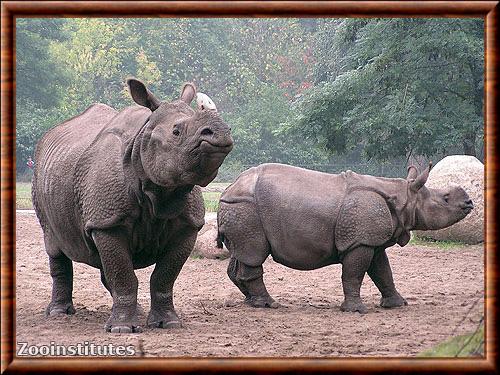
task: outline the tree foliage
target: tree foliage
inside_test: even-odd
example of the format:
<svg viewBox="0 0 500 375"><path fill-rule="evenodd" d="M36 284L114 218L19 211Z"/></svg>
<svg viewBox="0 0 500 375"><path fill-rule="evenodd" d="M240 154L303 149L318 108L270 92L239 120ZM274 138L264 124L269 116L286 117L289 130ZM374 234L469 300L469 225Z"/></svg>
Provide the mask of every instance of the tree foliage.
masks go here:
<svg viewBox="0 0 500 375"><path fill-rule="evenodd" d="M127 77L134 76L144 81L155 94L164 100L175 99L183 82L192 81L213 99L222 115L233 128L235 147L220 171L229 180L245 167L265 162L281 162L304 166L332 162L325 150L346 154L345 158L357 159L361 149L367 158L403 160L410 153L428 155L449 151L458 144L462 145L461 152L472 153L482 138L483 45L481 20L465 19L233 19L135 19L105 18L27 19L18 18L16 22L17 144L18 169L23 170L27 157L33 155L34 144L46 130L67 118L76 115L95 102L102 102L119 109L132 104L124 83Z"/></svg>
<svg viewBox="0 0 500 375"><path fill-rule="evenodd" d="M482 141L483 117L483 79L484 61L483 22L479 20L461 19L389 19L361 20L348 19L327 22L320 27L316 44L318 64L314 73L315 86L301 102L295 127L301 129L307 126L310 130L310 136L330 150L341 153L362 144L367 157L383 160L412 154L429 156L446 153L460 145L463 153L476 155L476 145Z"/></svg>

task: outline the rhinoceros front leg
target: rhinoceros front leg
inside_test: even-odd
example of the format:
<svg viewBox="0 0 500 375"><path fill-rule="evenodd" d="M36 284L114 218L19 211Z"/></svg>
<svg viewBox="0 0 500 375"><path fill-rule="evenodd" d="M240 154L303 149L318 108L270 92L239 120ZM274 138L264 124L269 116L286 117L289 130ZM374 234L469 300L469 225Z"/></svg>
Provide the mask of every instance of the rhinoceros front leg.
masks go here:
<svg viewBox="0 0 500 375"><path fill-rule="evenodd" d="M138 323L137 314L137 297L138 281L134 271L132 262L128 247L128 240L125 232L119 228L114 228L107 230L96 230L92 232L92 237L98 250L104 273L104 279L112 295L113 301L112 313L105 326L106 332L119 333L124 333L141 332L141 328Z"/></svg>
<svg viewBox="0 0 500 375"><path fill-rule="evenodd" d="M104 271L102 269L100 270L101 282L108 292L112 295L112 292L107 281L105 277Z"/></svg>
<svg viewBox="0 0 500 375"><path fill-rule="evenodd" d="M345 300L340 307L342 311L366 313L367 309L363 303L360 296L360 290L363 279L366 272L370 266L374 252L373 248L365 247L357 247L346 254L342 261L342 281Z"/></svg>
<svg viewBox="0 0 500 375"><path fill-rule="evenodd" d="M151 310L148 317L147 325L151 327L162 328L177 328L181 327L181 322L174 308L173 299L173 289L174 283L182 267L191 253L196 240L197 232L198 231L194 230L186 236L182 236L177 242L171 244L165 253L157 263L151 277L150 282Z"/></svg>
<svg viewBox="0 0 500 375"><path fill-rule="evenodd" d="M51 301L46 310L46 314L50 316L62 314L74 314L75 310L72 301L73 279L73 272L72 261L67 256L60 252L57 256L49 256L50 274L53 281Z"/></svg>
<svg viewBox="0 0 500 375"><path fill-rule="evenodd" d="M407 302L397 291L394 284L393 277L389 261L385 249L375 250L371 265L368 270L368 274L378 288L382 295L381 301L380 305L385 308L392 308L407 305Z"/></svg>

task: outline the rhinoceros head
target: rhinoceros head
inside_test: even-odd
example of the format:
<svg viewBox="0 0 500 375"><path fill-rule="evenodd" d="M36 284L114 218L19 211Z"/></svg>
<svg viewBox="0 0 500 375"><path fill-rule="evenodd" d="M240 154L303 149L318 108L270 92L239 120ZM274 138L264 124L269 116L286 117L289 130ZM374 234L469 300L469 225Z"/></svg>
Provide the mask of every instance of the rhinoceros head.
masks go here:
<svg viewBox="0 0 500 375"><path fill-rule="evenodd" d="M149 108L152 112L148 121L142 131L142 138L140 148L140 156L142 167L148 178L155 183L162 186L196 185L205 186L214 179L222 162L233 147L233 142L230 132L230 128L221 118L217 112L214 103L204 94L199 95L198 108L194 111L190 105L197 94L196 86L192 83L184 84L179 99L172 102L162 102L139 81L135 79L128 79L127 83L132 97L137 104Z"/></svg>
<svg viewBox="0 0 500 375"><path fill-rule="evenodd" d="M417 199L415 213L415 229L422 230L433 230L445 228L465 218L473 210L473 203L464 189L456 185L446 188L441 189L427 188L425 184L428 178L432 164L419 175L414 165L409 167L408 178L410 191L416 194Z"/></svg>

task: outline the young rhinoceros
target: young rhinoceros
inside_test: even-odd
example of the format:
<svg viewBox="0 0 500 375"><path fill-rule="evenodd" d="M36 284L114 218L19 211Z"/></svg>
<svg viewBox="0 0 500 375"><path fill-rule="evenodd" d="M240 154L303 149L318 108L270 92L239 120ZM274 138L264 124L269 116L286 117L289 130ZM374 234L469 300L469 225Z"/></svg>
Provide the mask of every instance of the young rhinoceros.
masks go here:
<svg viewBox="0 0 500 375"><path fill-rule="evenodd" d="M72 261L85 263L101 270L101 280L113 297L112 313L104 328L112 332L140 332L136 311L138 281L133 270L156 264L150 280L151 308L147 322L149 326L166 328L180 326L180 321L174 309L172 291L175 280L193 248L197 233L204 223L204 208L201 190L197 185L205 186L214 179L221 164L234 145L229 129L213 108L203 107L194 110L189 106L196 95L196 87L191 83L185 83L179 99L169 103L160 101L139 80L129 79L127 83L132 97L139 106L131 106L119 112L103 104L95 104L79 115L51 129L38 143L36 153L37 163L33 181L33 198L35 209L43 230L46 250L49 256L50 272L53 280L52 299L47 309L47 315L75 313L72 301L73 276Z"/></svg>
<svg viewBox="0 0 500 375"><path fill-rule="evenodd" d="M337 263L342 263L342 282L345 299L341 306L342 311L357 311L363 314L367 311L360 297L360 288L366 271L382 294L381 306L388 308L406 305L406 301L396 290L385 249L397 243L402 247L410 241L410 230L416 229L423 230L444 228L461 220L472 210L473 204L464 190L458 186L445 190L428 189L424 186L431 166L418 176L416 167L410 167L407 179L375 177L347 171L338 175L328 174L280 164L264 164L243 172L232 185L228 187L221 197L218 215L218 247L224 242L232 255L227 269L229 277L245 296L248 304L257 307L276 307L280 306L269 295L263 282L263 263L270 254L276 262L295 269L310 270Z"/></svg>

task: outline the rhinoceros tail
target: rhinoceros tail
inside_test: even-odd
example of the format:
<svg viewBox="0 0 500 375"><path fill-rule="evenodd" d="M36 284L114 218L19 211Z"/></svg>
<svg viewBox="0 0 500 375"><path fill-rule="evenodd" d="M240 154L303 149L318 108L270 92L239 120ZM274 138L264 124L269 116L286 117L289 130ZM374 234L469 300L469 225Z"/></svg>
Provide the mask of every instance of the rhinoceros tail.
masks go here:
<svg viewBox="0 0 500 375"><path fill-rule="evenodd" d="M223 248L224 235L218 231L216 240L217 242L217 248Z"/></svg>

